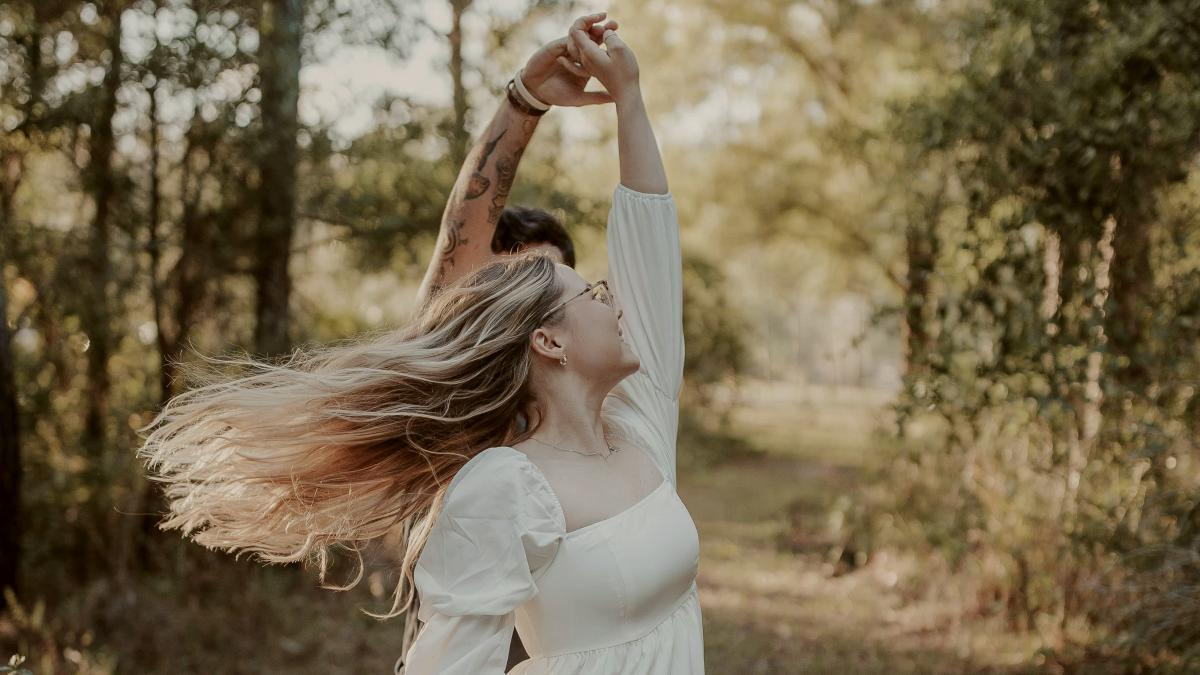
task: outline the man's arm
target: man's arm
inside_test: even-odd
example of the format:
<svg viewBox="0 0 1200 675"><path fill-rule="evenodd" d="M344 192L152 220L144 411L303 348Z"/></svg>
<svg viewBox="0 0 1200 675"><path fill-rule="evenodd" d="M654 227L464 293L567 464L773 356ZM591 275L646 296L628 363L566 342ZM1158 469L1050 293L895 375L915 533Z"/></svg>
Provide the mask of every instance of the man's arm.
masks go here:
<svg viewBox="0 0 1200 675"><path fill-rule="evenodd" d="M494 256L490 246L497 223L506 204L521 156L533 135L540 118L522 113L504 97L486 130L470 149L453 187L443 215L435 249L418 292L418 306L422 306L430 294L484 264Z"/></svg>
<svg viewBox="0 0 1200 675"><path fill-rule="evenodd" d="M418 292L418 307L422 306L433 292L488 262L494 257L491 246L496 226L506 204L521 156L532 137L540 117L526 114L516 108L504 97L487 128L469 151L451 192L442 219L435 249ZM613 102L607 92L584 91L591 76L567 60L569 37L562 37L543 46L527 62L522 80L532 94L548 104L562 106L582 106ZM603 12L577 18L572 26L598 44L605 30L616 30L618 22L597 23L607 15Z"/></svg>

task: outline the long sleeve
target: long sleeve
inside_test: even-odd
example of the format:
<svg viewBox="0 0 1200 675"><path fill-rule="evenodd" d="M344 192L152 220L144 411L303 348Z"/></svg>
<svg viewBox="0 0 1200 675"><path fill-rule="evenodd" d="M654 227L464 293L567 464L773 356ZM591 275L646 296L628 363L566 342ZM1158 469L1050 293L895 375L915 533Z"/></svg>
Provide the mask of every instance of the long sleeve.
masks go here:
<svg viewBox="0 0 1200 675"><path fill-rule="evenodd" d="M536 580L553 560L565 531L565 522L556 498L523 454L510 448L498 447L484 451L464 465L451 481L446 497L417 563L413 576L420 599L419 618L426 623L405 657L405 675L483 675L503 674L515 623L514 610L538 593Z"/></svg>
<svg viewBox="0 0 1200 675"><path fill-rule="evenodd" d="M676 447L680 391L682 386L685 349L682 318L682 265L677 211L672 194L641 193L618 183L614 191L607 227L609 283L623 312L621 321L623 332L642 362L639 371L621 381L610 394L608 404L611 411L627 422L632 418L651 436L648 449L674 484L676 473Z"/></svg>
<svg viewBox="0 0 1200 675"><path fill-rule="evenodd" d="M428 615L425 624L406 656L405 675L412 675L428 673L469 674L503 673L506 665L512 632L515 621L512 613L499 616L479 615L448 616L433 612Z"/></svg>

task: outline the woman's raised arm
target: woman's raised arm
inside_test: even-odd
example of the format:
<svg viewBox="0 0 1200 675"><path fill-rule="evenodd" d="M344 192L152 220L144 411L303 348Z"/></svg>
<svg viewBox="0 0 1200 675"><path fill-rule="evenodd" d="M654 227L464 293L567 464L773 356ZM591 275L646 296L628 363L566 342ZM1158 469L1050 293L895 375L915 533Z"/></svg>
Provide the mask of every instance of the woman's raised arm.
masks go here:
<svg viewBox="0 0 1200 675"><path fill-rule="evenodd" d="M606 87L616 104L618 120L618 145L620 161L620 181L625 186L642 193L664 194L669 191L665 170L652 128L644 104L640 88L638 64L634 53L615 31L605 30L602 39L607 51L594 44L583 29L572 27L571 37L584 67Z"/></svg>

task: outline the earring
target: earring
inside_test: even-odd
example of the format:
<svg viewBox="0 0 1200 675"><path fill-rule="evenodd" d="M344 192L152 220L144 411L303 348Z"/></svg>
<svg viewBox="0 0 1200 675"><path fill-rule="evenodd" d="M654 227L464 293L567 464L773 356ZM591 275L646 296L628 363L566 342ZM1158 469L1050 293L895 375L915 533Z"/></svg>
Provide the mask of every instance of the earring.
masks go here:
<svg viewBox="0 0 1200 675"><path fill-rule="evenodd" d="M566 365L566 361L567 361L565 353L564 354L559 361L560 365L565 367Z"/></svg>

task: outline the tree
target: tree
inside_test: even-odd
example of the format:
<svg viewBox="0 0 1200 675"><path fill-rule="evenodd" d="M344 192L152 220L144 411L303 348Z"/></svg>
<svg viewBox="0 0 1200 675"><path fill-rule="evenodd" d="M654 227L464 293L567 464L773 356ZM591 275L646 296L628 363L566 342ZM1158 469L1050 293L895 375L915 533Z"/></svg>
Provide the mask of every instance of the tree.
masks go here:
<svg viewBox="0 0 1200 675"><path fill-rule="evenodd" d="M937 256L936 334L924 368L910 374L901 410L916 415L927 409L944 422L946 483L936 482L941 507L958 513L951 542L973 533L982 546L1009 561L1014 589L1009 610L1029 626L1039 614L1051 616L1061 625L1082 613L1119 623L1103 606L1109 595L1082 596L1085 579L1112 592L1121 576L1140 573L1118 555L1170 545L1190 504L1177 495L1198 494L1194 471L1169 471L1177 456L1194 454L1195 441L1165 431L1183 426L1182 413L1196 393L1184 374L1197 372L1197 359L1169 345L1197 339L1190 305L1171 290L1195 279L1184 272L1193 253L1165 244L1164 197L1184 184L1200 150L1200 47L1193 18L1200 7L1194 0L1161 0L1145 3L996 0L965 14L954 24L964 37L958 72L926 90L904 110L907 137L929 173L945 179L955 213L935 225L942 253ZM1171 636L1196 634L1164 617ZM917 198L932 206L948 192L933 191ZM1019 463L1005 457L1016 444L1027 449ZM1176 648L1160 636L1137 647L1149 645ZM1184 593L1195 576L1175 576Z"/></svg>
<svg viewBox="0 0 1200 675"><path fill-rule="evenodd" d="M258 352L265 355L282 353L290 347L289 328L289 305L292 283L288 268L292 243L296 226L298 104L304 0L264 0L261 19L260 75L263 95L262 102L263 140L260 158L261 224L257 239L255 271L257 321L255 331L255 346Z"/></svg>
<svg viewBox="0 0 1200 675"><path fill-rule="evenodd" d="M85 183L91 195L94 207L88 256L86 260L88 301L83 304L82 320L88 335L88 369L89 387L84 432L84 444L98 457L104 450L107 438L105 426L110 415L109 396L111 387L109 363L113 350L112 305L110 301L113 279L111 261L112 217L115 200L119 197L113 162L115 139L112 121L117 111L117 92L122 83L123 53L121 47L121 16L125 7L124 0L111 0L100 4L101 22L108 62L100 91L96 117L92 123Z"/></svg>

